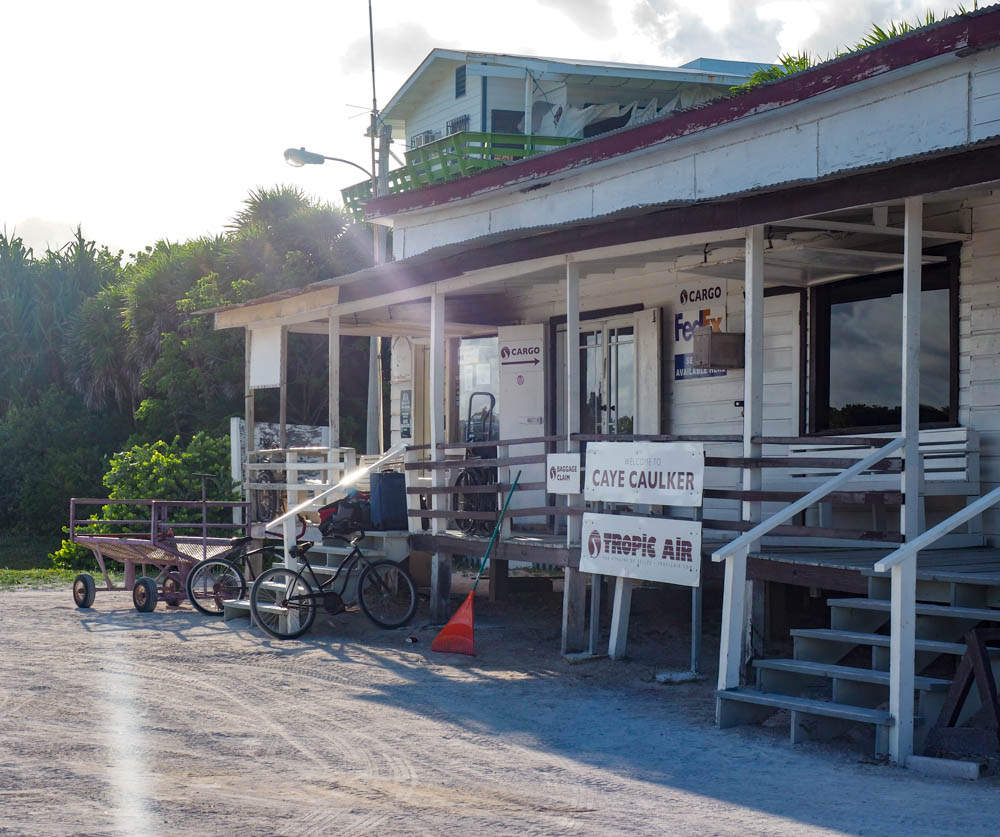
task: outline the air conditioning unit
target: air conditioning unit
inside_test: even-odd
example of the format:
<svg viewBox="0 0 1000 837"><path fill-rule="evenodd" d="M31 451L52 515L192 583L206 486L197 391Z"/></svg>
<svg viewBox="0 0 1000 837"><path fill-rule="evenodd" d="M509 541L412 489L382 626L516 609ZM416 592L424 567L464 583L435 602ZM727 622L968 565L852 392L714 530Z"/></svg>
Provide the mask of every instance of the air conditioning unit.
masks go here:
<svg viewBox="0 0 1000 837"><path fill-rule="evenodd" d="M425 131L410 138L410 148L416 148L435 141L440 137L436 131Z"/></svg>
<svg viewBox="0 0 1000 837"><path fill-rule="evenodd" d="M470 127L470 116L467 114L457 118L447 121L446 134L449 136L453 134L468 131Z"/></svg>

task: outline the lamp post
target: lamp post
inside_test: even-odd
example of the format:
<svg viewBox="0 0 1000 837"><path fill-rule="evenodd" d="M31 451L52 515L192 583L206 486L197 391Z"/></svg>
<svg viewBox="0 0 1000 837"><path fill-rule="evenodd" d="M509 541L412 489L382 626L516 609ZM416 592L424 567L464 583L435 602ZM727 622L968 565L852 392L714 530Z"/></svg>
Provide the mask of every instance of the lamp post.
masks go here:
<svg viewBox="0 0 1000 837"><path fill-rule="evenodd" d="M382 453L381 365L380 350L380 338L373 335L370 339L369 359L368 400L366 436L366 453L370 455ZM381 192L379 178L374 166L371 172L358 164L346 159L314 153L302 147L285 149L284 158L289 165L297 167L313 164L323 164L327 160L351 165L365 173L372 181L372 193L375 197ZM385 261L379 227L373 224L373 258L376 265Z"/></svg>

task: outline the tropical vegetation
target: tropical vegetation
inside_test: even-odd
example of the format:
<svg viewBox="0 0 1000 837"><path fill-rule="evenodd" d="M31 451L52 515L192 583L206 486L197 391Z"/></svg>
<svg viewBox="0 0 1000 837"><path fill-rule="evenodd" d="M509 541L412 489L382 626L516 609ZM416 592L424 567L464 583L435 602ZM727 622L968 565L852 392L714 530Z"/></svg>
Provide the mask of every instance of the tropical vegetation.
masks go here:
<svg viewBox="0 0 1000 837"><path fill-rule="evenodd" d="M370 234L333 206L313 200L294 187L253 189L220 234L179 243L161 240L128 257L87 239L80 229L67 246L37 254L13 231L0 231L0 351L6 362L0 368L0 541L7 544L43 543L45 553L58 547L71 496L200 499L200 483L191 473L214 473L213 499L230 499L228 430L230 416L243 414L243 332L214 330L211 316L197 313L357 270L370 264ZM292 334L289 341L288 421L322 426L328 421L326 336ZM346 445L361 446L367 395L367 339L342 337L342 439ZM278 420L277 392L258 393L256 411L260 421ZM60 567L76 566L79 557L64 546L57 551ZM10 545L0 550L0 567L18 566Z"/></svg>
<svg viewBox="0 0 1000 837"><path fill-rule="evenodd" d="M777 64L763 67L752 74L746 83L731 88L731 93L740 93L767 82L774 81L788 75L802 71L834 58L864 50L889 40L939 22L950 17L978 10L980 0L974 0L971 8L961 3L952 11L939 14L931 10L926 11L924 15L911 22L906 20L890 21L884 25L874 24L856 43L847 45L838 50L834 55L823 58L805 53L778 55Z"/></svg>

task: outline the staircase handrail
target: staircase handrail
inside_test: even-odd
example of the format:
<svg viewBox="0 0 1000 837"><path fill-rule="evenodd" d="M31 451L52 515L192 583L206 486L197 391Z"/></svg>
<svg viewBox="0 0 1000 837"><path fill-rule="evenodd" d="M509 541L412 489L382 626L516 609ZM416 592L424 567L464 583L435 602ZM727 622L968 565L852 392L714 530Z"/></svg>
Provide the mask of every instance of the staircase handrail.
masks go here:
<svg viewBox="0 0 1000 837"><path fill-rule="evenodd" d="M895 550L875 563L874 568L875 572L886 572L949 533L956 528L1000 503L1000 487L998 487L958 511L940 523L908 542L901 545Z"/></svg>
<svg viewBox="0 0 1000 837"><path fill-rule="evenodd" d="M346 495L347 491L354 483L385 463L401 458L405 452L406 448L405 444L398 444L391 447L377 460L367 465L358 467L342 478L338 483L280 515L265 526L265 531L269 530L278 525L293 519L300 513L314 507L318 503L328 498L335 493L340 493Z"/></svg>
<svg viewBox="0 0 1000 837"><path fill-rule="evenodd" d="M820 501L849 480L862 472L871 468L905 445L905 437L898 436L818 487L727 544L712 553L712 561L720 562L745 549L802 511Z"/></svg>

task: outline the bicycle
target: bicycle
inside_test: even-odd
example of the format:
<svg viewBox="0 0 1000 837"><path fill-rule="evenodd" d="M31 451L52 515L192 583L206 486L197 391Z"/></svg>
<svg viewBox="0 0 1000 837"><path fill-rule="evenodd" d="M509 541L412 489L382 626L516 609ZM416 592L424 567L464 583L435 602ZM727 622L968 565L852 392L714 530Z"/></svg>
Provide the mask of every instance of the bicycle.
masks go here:
<svg viewBox="0 0 1000 837"><path fill-rule="evenodd" d="M186 595L194 608L205 615L214 616L223 615L223 602L228 600L245 599L247 595L248 582L253 583L257 576L249 559L256 555L270 556L274 560L281 560L281 541L273 541L253 550L247 551L246 546L252 539L248 537L232 539L233 547L221 555L198 562L188 576L186 582Z"/></svg>
<svg viewBox="0 0 1000 837"><path fill-rule="evenodd" d="M264 632L277 639L294 639L306 633L312 627L319 605L331 616L346 610L344 599L352 573L359 564L363 565L357 580L357 603L362 611L374 624L387 629L397 628L409 622L415 613L417 601L415 582L405 569L391 560L371 561L362 553L359 545L366 535L360 530L352 539L337 534L332 537L351 546L352 550L325 582L320 581L306 554L315 545L308 541L296 545L292 552L294 558L305 565L303 571L276 566L263 572L253 583L250 593L250 608L253 619ZM311 577L312 583L305 576L306 569ZM340 589L335 589L340 578Z"/></svg>
<svg viewBox="0 0 1000 837"><path fill-rule="evenodd" d="M275 561L281 561L283 541L279 539L268 539L257 549L246 551L246 547L254 539L247 536L231 539L231 548L221 555L198 562L187 576L185 587L187 598L196 610L208 616L221 616L224 612L223 602L229 600L247 598L248 580L252 585L257 576L249 559L256 555L264 555ZM299 517L300 528L296 536L297 541L306 532L306 520Z"/></svg>

